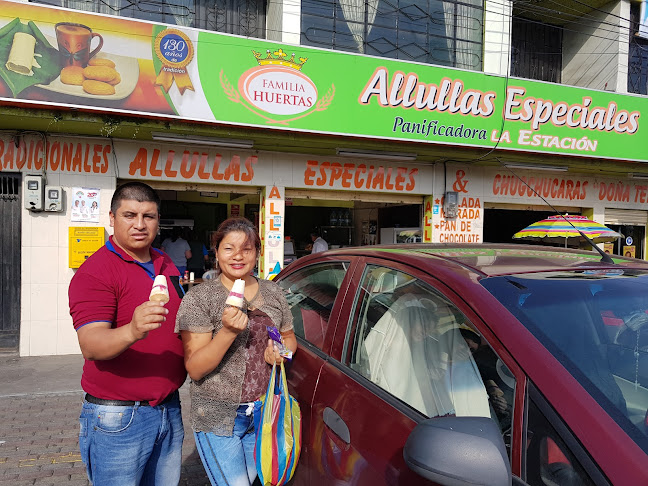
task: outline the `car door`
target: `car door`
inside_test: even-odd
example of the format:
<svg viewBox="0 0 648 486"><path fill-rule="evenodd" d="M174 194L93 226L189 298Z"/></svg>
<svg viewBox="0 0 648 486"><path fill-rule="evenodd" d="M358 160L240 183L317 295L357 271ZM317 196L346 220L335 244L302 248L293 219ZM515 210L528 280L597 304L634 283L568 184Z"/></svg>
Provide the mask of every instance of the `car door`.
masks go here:
<svg viewBox="0 0 648 486"><path fill-rule="evenodd" d="M526 445L523 457L524 462L525 480L529 486L571 485L578 486L592 486L597 485L606 486L610 484L595 463L563 421L534 385L529 382L527 397L527 410L524 431Z"/></svg>
<svg viewBox="0 0 648 486"><path fill-rule="evenodd" d="M405 485L430 484L407 467L403 458L403 447L412 429L420 422L429 417L449 415L480 415L499 419L490 405L488 393L460 329L476 329L456 305L443 295L434 279L418 270L398 263L367 259L366 265L358 265L353 274L353 281L345 297L331 349L331 358L322 364L311 408L311 485L347 484L375 486L401 484ZM512 420L515 389L515 376L511 373L513 385L509 393L508 425L502 426L502 430L508 431ZM434 340L427 335L433 332L443 336L442 345L431 344Z"/></svg>
<svg viewBox="0 0 648 486"><path fill-rule="evenodd" d="M300 403L302 418L302 449L298 466L291 484L296 485L310 485L311 442L310 406L321 367L328 357L341 300L336 301L338 294L343 294L346 287L345 279L353 262L349 259L345 260L326 259L281 276L276 281L283 289L293 316L293 324L298 343L298 351L290 364L286 368L290 394Z"/></svg>

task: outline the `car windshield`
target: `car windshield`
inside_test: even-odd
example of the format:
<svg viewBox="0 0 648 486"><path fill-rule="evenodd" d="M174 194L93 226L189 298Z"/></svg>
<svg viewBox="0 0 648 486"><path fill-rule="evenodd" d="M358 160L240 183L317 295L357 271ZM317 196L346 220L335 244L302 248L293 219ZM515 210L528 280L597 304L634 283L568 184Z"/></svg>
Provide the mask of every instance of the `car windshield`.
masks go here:
<svg viewBox="0 0 648 486"><path fill-rule="evenodd" d="M546 272L485 278L480 282L492 294L523 324L533 333L644 451L648 452L647 422L648 398L648 271L626 270L591 270Z"/></svg>

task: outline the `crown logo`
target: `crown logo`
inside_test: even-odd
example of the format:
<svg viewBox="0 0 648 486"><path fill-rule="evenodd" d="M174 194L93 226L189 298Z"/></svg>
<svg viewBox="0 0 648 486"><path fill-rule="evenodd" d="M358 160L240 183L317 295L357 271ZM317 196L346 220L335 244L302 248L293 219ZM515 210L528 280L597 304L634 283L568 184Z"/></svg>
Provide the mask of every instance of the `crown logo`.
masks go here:
<svg viewBox="0 0 648 486"><path fill-rule="evenodd" d="M308 58L300 57L298 59L299 63L295 61L295 56L294 52L288 60L287 55L281 48L273 53L268 49L267 51L267 55L264 59L261 53L252 50L254 56L257 60L258 64L262 66L267 65L279 65L291 68L300 71L302 67Z"/></svg>

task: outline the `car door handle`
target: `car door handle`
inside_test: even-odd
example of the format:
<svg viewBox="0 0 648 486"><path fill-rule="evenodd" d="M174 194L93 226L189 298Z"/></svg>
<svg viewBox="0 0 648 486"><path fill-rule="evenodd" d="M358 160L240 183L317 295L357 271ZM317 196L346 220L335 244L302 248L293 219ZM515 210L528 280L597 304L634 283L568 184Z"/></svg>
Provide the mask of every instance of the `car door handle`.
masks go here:
<svg viewBox="0 0 648 486"><path fill-rule="evenodd" d="M349 428L339 415L332 409L326 406L323 413L323 420L326 425L343 441L347 444L350 444L350 435Z"/></svg>

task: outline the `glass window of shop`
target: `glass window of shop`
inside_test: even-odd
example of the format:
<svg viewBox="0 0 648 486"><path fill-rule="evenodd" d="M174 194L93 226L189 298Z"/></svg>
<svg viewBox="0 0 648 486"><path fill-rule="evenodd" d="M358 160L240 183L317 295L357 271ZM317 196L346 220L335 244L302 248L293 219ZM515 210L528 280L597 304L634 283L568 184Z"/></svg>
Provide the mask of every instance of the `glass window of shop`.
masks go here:
<svg viewBox="0 0 648 486"><path fill-rule="evenodd" d="M628 77L627 88L628 92L638 94L644 95L648 94L648 40L643 36L637 35L641 25L641 19L640 15L642 6L640 2L633 2L631 5L630 34Z"/></svg>
<svg viewBox="0 0 648 486"><path fill-rule="evenodd" d="M615 242L604 244L604 248L606 252L611 254L643 259L644 257L645 226L639 225L627 225L607 224L609 228L623 235L623 237L616 240Z"/></svg>
<svg viewBox="0 0 648 486"><path fill-rule="evenodd" d="M181 26L260 38L265 38L265 24L266 0L248 0L242 3L231 0L32 0L36 3L62 7L91 12L134 18L150 22L157 22Z"/></svg>
<svg viewBox="0 0 648 486"><path fill-rule="evenodd" d="M343 50L382 57L455 67L472 70L482 70L483 0L442 1L438 0L367 0L359 5L351 0L302 0L301 5L302 12L301 43L305 45Z"/></svg>
<svg viewBox="0 0 648 486"><path fill-rule="evenodd" d="M512 22L511 40L512 44L511 55L511 72L513 76L549 82L556 83L561 83L562 62L563 28L539 22L514 15Z"/></svg>

